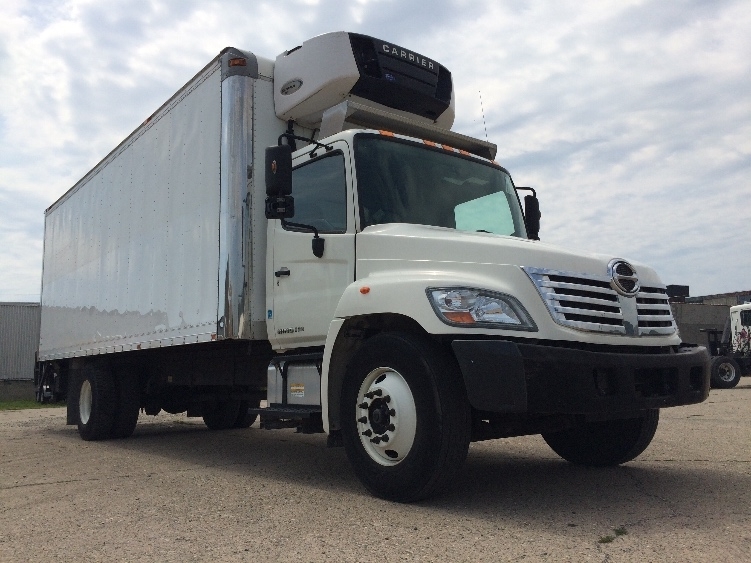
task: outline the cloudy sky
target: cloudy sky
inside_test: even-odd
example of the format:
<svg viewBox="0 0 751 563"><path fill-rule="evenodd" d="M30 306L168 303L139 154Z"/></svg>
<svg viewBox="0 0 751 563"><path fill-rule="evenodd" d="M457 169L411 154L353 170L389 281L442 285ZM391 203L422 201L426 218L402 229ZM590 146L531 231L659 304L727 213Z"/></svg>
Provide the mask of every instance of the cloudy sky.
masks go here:
<svg viewBox="0 0 751 563"><path fill-rule="evenodd" d="M493 140L499 147L498 160L511 171L516 183L537 188L543 213L541 238L570 248L606 253L653 265L666 283L690 285L692 296L751 289L751 3L747 0L600 0L596 1L452 0L270 0L3 0L0 10L0 301L36 300L40 290L44 210L225 46L235 46L271 58L315 35L336 30L355 31L388 40L441 62L452 72L457 96L456 132Z"/></svg>

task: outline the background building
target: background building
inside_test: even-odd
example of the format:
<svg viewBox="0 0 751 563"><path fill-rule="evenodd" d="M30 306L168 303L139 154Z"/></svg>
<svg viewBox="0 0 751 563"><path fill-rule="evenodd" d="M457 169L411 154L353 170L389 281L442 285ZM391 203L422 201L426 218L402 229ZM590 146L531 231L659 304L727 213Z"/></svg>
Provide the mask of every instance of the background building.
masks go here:
<svg viewBox="0 0 751 563"><path fill-rule="evenodd" d="M688 297L684 300L688 303L700 303L710 305L722 305L733 306L743 304L747 302L751 302L751 290L743 291L695 297Z"/></svg>
<svg viewBox="0 0 751 563"><path fill-rule="evenodd" d="M0 303L0 399L10 399L17 398L32 399L34 395L33 383L35 359L39 341L40 323L40 303L15 303Z"/></svg>
<svg viewBox="0 0 751 563"><path fill-rule="evenodd" d="M689 297L689 286L668 286L668 294L671 299L671 307L683 341L707 346L708 342L706 333L702 332L702 329L710 329L723 330L729 315L730 307L751 301L751 290L712 295Z"/></svg>

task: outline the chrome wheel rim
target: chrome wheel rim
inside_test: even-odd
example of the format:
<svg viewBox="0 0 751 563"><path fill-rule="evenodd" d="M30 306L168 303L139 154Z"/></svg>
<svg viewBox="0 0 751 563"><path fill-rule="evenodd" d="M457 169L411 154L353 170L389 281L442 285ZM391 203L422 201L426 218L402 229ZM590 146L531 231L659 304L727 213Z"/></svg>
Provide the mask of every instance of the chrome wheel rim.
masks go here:
<svg viewBox="0 0 751 563"><path fill-rule="evenodd" d="M79 417L82 424L87 424L91 416L92 404L92 390L90 381L87 379L82 383L79 399Z"/></svg>
<svg viewBox="0 0 751 563"><path fill-rule="evenodd" d="M725 382L731 382L735 379L736 373L733 365L729 363L721 363L718 368L718 374L719 378Z"/></svg>
<svg viewBox="0 0 751 563"><path fill-rule="evenodd" d="M386 367L380 367L370 372L364 380L358 392L356 412L357 428L359 437L364 449L371 459L380 465L389 466L398 465L409 453L415 440L417 416L414 398L407 382L397 371Z"/></svg>

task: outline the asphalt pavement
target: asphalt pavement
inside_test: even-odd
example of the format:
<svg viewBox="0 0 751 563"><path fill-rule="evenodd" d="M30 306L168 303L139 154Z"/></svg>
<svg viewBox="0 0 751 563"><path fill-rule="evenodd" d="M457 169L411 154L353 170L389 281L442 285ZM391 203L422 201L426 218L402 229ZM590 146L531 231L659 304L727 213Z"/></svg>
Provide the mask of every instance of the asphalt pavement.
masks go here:
<svg viewBox="0 0 751 563"><path fill-rule="evenodd" d="M386 502L369 496L356 479L341 448L327 449L325 436L296 434L293 430L268 431L257 428L211 433L200 420L177 415L142 416L132 438L121 440L83 443L73 426L65 426L65 408L0 412L0 561L576 561L724 561L751 561L751 378L744 378L735 390L713 390L704 404L663 410L656 438L639 458L618 468L593 469L574 466L558 458L537 435L472 444L464 470L448 492L437 498L409 505Z"/></svg>

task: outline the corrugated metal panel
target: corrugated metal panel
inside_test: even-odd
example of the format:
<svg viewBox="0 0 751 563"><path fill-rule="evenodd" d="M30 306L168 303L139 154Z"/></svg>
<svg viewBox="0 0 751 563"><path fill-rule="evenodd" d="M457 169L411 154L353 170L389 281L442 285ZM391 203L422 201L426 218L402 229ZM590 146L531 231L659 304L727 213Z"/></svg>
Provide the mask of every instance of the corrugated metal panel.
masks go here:
<svg viewBox="0 0 751 563"><path fill-rule="evenodd" d="M39 343L40 319L40 305L36 303L0 303L0 380L26 380L33 379L34 373L35 354Z"/></svg>

